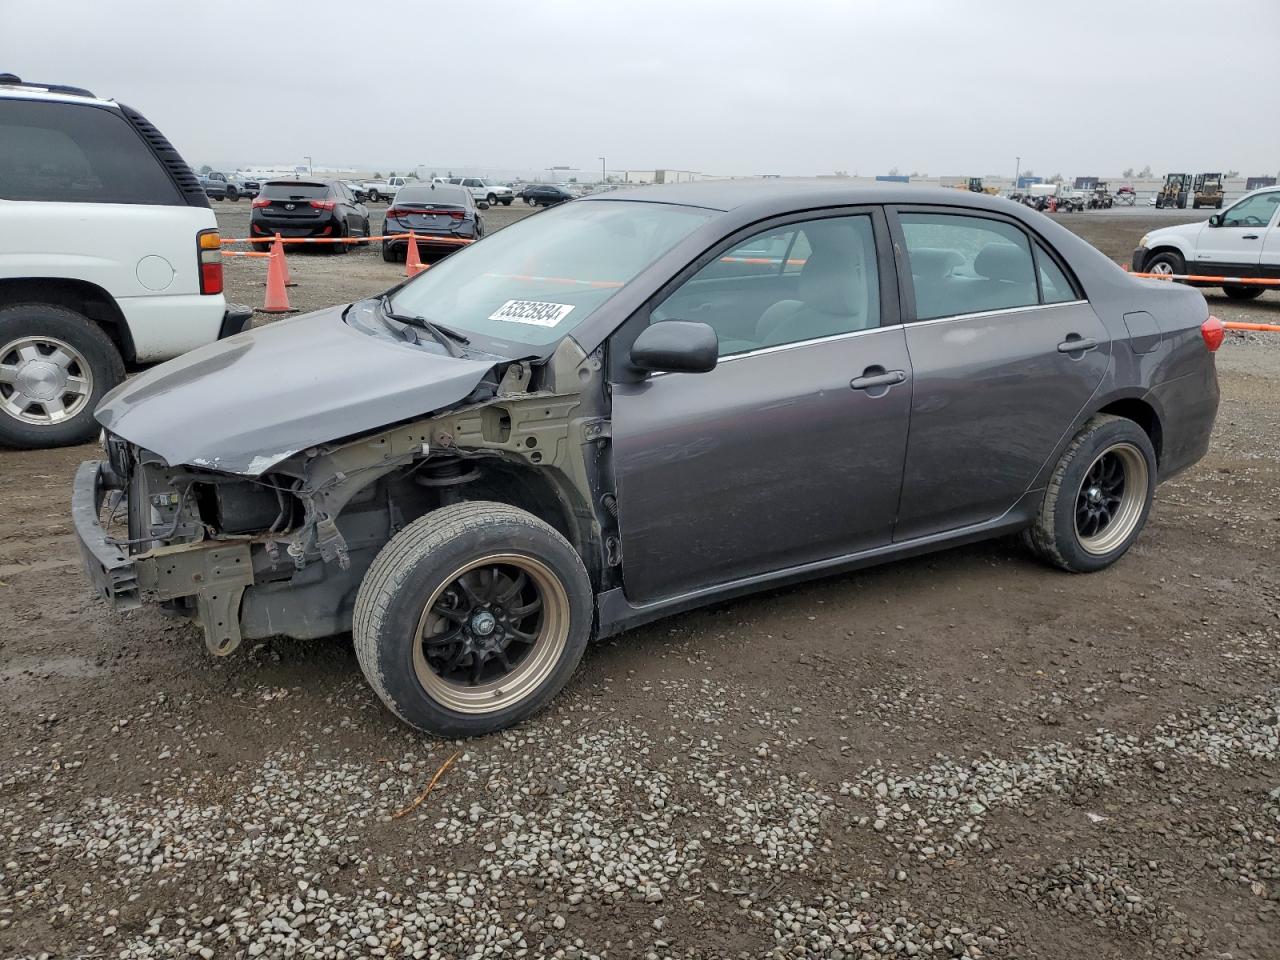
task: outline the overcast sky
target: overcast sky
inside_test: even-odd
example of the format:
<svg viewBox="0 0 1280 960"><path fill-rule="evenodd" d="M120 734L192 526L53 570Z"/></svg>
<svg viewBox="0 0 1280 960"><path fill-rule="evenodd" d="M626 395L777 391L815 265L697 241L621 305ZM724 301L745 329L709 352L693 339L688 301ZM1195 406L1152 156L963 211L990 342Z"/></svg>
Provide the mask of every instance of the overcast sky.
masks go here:
<svg viewBox="0 0 1280 960"><path fill-rule="evenodd" d="M559 163L594 171L604 155L610 169L674 168L728 174L920 171L936 175L1013 174L1016 156L1041 175L1106 175L1150 164L1155 172L1237 169L1247 176L1280 171L1280 127L1273 102L1280 85L1280 0L1041 1L1033 0L846 0L644 0L584 2L384 0L207 0L0 0L0 67L28 79L81 85L141 109L192 163L294 164L309 154L316 164L386 169L414 166L542 169Z"/></svg>

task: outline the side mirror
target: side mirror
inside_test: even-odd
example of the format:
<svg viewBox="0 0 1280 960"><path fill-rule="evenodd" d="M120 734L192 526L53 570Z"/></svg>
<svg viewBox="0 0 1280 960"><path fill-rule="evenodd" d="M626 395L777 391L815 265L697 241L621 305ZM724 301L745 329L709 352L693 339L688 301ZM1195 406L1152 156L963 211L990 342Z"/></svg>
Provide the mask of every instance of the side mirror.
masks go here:
<svg viewBox="0 0 1280 960"><path fill-rule="evenodd" d="M713 328L706 323L680 320L668 320L654 323L641 332L631 347L630 359L633 366L644 371L698 373L713 370L718 363L718 337Z"/></svg>
<svg viewBox="0 0 1280 960"><path fill-rule="evenodd" d="M491 207L487 201L478 201L477 204L478 209L483 210L487 210Z"/></svg>
<svg viewBox="0 0 1280 960"><path fill-rule="evenodd" d="M1211 227L1218 227L1222 225L1223 218L1221 214L1215 214L1210 217L1207 224Z"/></svg>

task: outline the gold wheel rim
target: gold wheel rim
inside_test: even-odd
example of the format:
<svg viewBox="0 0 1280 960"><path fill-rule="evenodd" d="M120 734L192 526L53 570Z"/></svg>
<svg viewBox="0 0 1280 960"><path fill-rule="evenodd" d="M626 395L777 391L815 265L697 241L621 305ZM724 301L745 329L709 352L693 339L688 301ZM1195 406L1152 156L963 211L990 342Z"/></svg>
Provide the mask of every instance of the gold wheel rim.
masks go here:
<svg viewBox="0 0 1280 960"><path fill-rule="evenodd" d="M1117 549L1133 532L1142 516L1148 489L1148 465L1142 453L1134 444L1125 442L1113 445L1099 453L1088 469L1077 493L1075 508L1075 531L1082 550L1094 556L1103 556Z"/></svg>
<svg viewBox="0 0 1280 960"><path fill-rule="evenodd" d="M566 589L549 567L533 557L500 551L467 562L443 579L424 605L414 637L413 658L415 674L424 691L442 707L463 714L488 714L511 707L532 695L552 673L567 644L569 629L569 603Z"/></svg>

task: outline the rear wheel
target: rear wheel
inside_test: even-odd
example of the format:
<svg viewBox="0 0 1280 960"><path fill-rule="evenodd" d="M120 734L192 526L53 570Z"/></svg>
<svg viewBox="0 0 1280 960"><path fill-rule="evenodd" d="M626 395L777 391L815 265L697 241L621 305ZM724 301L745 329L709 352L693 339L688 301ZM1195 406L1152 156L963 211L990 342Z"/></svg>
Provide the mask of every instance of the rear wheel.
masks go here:
<svg viewBox="0 0 1280 960"><path fill-rule="evenodd" d="M504 197L501 202L505 206L510 206L513 201L513 197Z"/></svg>
<svg viewBox="0 0 1280 960"><path fill-rule="evenodd" d="M380 193L375 189L369 191L368 198L370 202L377 202L380 198Z"/></svg>
<svg viewBox="0 0 1280 960"><path fill-rule="evenodd" d="M235 188L229 187L226 194L226 199L233 202L237 202L239 198L239 193Z"/></svg>
<svg viewBox="0 0 1280 960"><path fill-rule="evenodd" d="M1089 420L1065 451L1052 476L1035 523L1025 534L1026 543L1045 561L1069 572L1093 572L1111 565L1127 551L1144 526L1154 494L1157 471L1155 453L1147 434L1134 421L1109 415L1098 415Z"/></svg>
<svg viewBox="0 0 1280 960"><path fill-rule="evenodd" d="M1229 299L1242 301L1253 300L1260 296L1265 292L1263 286L1231 285L1227 285L1222 288L1224 293Z"/></svg>
<svg viewBox="0 0 1280 960"><path fill-rule="evenodd" d="M336 242L331 245L333 255L340 255L348 253L349 245L344 242ZM344 240L350 236L349 228L344 224L339 233L338 237Z"/></svg>
<svg viewBox="0 0 1280 960"><path fill-rule="evenodd" d="M395 252L393 247L385 242L382 245L382 257L385 262L397 262L399 258Z"/></svg>
<svg viewBox="0 0 1280 960"><path fill-rule="evenodd" d="M16 447L34 449L88 442L100 432L92 413L103 396L125 378L121 355L102 329L78 312L50 303L26 303L0 308L0 443Z"/></svg>
<svg viewBox="0 0 1280 960"><path fill-rule="evenodd" d="M495 205L497 202L496 194L490 193L486 197L486 202L491 206Z"/></svg>
<svg viewBox="0 0 1280 960"><path fill-rule="evenodd" d="M356 652L364 674L379 697L401 719L422 731L441 736L474 736L502 729L533 715L556 695L576 668L589 638L594 604L591 584L579 556L557 531L530 514L499 502L470 502L438 509L407 526L376 556L357 594L353 628Z"/></svg>

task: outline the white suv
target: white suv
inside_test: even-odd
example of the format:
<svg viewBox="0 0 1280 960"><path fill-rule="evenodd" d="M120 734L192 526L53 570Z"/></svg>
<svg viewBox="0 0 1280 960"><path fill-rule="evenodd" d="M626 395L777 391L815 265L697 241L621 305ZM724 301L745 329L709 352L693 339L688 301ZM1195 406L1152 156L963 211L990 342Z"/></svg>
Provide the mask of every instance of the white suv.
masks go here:
<svg viewBox="0 0 1280 960"><path fill-rule="evenodd" d="M10 74L0 74L0 445L34 448L85 442L99 433L92 414L101 397L124 379L125 364L159 362L242 330L253 315L247 307L227 307L224 296L219 233L206 193L185 162L159 131L133 109L74 87L24 83Z"/></svg>
<svg viewBox="0 0 1280 960"><path fill-rule="evenodd" d="M1203 221L1158 229L1144 235L1133 255L1132 264L1134 271L1167 275L1187 274L1219 277L1280 279L1280 186L1258 190L1246 195L1224 211ZM1221 287L1228 297L1241 300L1254 299L1273 287L1257 284L1226 284Z"/></svg>

